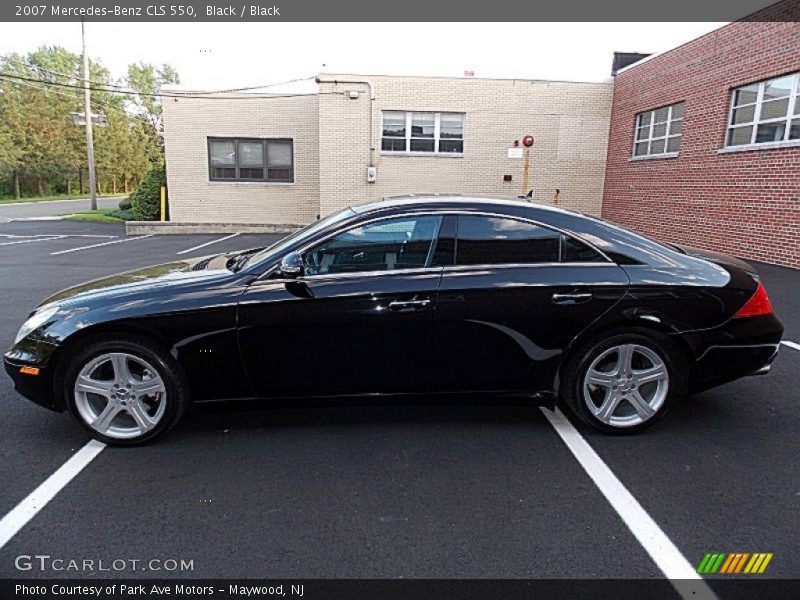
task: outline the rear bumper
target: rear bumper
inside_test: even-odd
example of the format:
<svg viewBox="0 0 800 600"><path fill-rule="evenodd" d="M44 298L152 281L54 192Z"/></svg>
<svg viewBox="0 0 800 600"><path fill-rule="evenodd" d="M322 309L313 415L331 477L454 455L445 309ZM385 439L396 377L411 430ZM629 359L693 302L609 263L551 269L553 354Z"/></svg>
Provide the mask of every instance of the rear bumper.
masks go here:
<svg viewBox="0 0 800 600"><path fill-rule="evenodd" d="M778 354L783 333L783 326L773 314L750 318L732 319L722 326L711 330L687 335L684 337L694 349L696 358L690 381L690 388L695 391L709 388L750 375L763 375L769 371L769 366Z"/></svg>
<svg viewBox="0 0 800 600"><path fill-rule="evenodd" d="M55 405L52 382L52 373L47 366L32 365L28 363L13 360L6 356L4 356L4 368L14 383L15 390L21 395L39 405L54 411L62 410ZM19 370L26 366L39 366L39 374L33 375L24 373Z"/></svg>

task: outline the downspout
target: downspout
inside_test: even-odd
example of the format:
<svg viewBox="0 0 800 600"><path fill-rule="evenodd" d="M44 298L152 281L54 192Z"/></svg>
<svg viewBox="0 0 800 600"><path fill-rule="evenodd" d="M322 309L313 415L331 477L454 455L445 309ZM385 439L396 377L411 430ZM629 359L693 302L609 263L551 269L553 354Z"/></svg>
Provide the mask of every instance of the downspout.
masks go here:
<svg viewBox="0 0 800 600"><path fill-rule="evenodd" d="M370 101L369 122L369 167L374 167L374 154L375 150L374 135L374 110L375 98L373 84L367 80L322 80L318 75L315 80L317 84L361 84L369 86Z"/></svg>

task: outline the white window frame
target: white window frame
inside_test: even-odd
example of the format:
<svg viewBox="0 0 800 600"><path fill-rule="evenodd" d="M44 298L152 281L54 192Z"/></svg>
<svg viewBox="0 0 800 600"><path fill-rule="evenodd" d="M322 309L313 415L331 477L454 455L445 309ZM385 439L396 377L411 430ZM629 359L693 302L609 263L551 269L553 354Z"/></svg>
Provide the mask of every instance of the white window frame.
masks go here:
<svg viewBox="0 0 800 600"><path fill-rule="evenodd" d="M793 120L800 120L800 114L795 114L796 107L800 105L800 72L796 72L769 78L763 81L750 83L733 88L730 93L728 120L725 135L723 151L733 151L749 149L772 148L786 145L791 146L800 145L800 139L789 139ZM761 120L761 112L764 101L763 96L767 84L773 81L787 77L792 76L787 112L786 116ZM785 122L783 138L779 140L772 140L761 142L756 141L759 125ZM747 103L734 107L736 92L741 89L755 84L759 85L756 101ZM733 145L729 143L732 130L748 127L752 127L750 143ZM755 105L753 120L743 123L733 124L734 108L740 109Z"/></svg>
<svg viewBox="0 0 800 600"><path fill-rule="evenodd" d="M680 138L682 143L683 128L678 134L672 133L672 126L674 122L685 121L685 101L680 101L669 105L659 107L641 112L636 114L631 160L642 160L662 158L674 158L679 156L680 150L676 151L668 151L669 139ZM665 122L666 126L664 135L653 137L655 122L655 112L667 107L667 117ZM637 138L642 118L646 114L652 114L649 125L647 137L640 139ZM664 151L656 153L651 153L652 143L664 139ZM684 105L684 112L683 117L672 119L673 108L682 104ZM647 150L646 154L636 155L636 146L641 143L647 143Z"/></svg>
<svg viewBox="0 0 800 600"><path fill-rule="evenodd" d="M415 111L393 110L388 109L381 111L381 148L384 137L383 134L383 120L385 112L398 112L405 113L405 150L380 150L381 155L426 156L451 157L464 157L466 125L466 113L457 111L442 111L438 112L413 110ZM414 113L434 114L434 151L411 151L411 140L413 137L411 129L413 117ZM462 152L439 152L441 125L441 118L442 114L449 114L460 115L462 119L462 135L461 139L462 147ZM404 138L385 136L395 140ZM445 138L446 141L454 138Z"/></svg>

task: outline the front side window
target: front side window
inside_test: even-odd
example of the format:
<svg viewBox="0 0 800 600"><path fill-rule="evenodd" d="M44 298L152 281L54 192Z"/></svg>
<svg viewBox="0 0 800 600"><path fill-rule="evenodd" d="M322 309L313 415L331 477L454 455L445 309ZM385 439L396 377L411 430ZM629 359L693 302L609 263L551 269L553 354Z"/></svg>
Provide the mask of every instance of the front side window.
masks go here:
<svg viewBox="0 0 800 600"><path fill-rule="evenodd" d="M396 111L383 111L382 116L382 138L381 149L383 153L430 154L447 154L458 155L463 154L464 144L464 113Z"/></svg>
<svg viewBox="0 0 800 600"><path fill-rule="evenodd" d="M293 141L286 139L249 139L227 138L208 138L209 180L215 181L294 182L293 162Z"/></svg>
<svg viewBox="0 0 800 600"><path fill-rule="evenodd" d="M519 264L553 262L559 262L561 234L531 223L496 217L472 216L460 216L458 222L456 252L456 265L467 265Z"/></svg>
<svg viewBox="0 0 800 600"><path fill-rule="evenodd" d="M442 220L442 216L408 216L378 221L356 227L326 240L303 255L305 274L312 275L382 271L427 267L432 263L434 241L437 237Z"/></svg>
<svg viewBox="0 0 800 600"><path fill-rule="evenodd" d="M684 114L684 102L675 104L640 113L636 117L636 125L633 158L668 155L678 153L680 149Z"/></svg>
<svg viewBox="0 0 800 600"><path fill-rule="evenodd" d="M732 91L730 118L725 145L731 147L746 145L795 140L800 140L800 72L790 75L741 87Z"/></svg>

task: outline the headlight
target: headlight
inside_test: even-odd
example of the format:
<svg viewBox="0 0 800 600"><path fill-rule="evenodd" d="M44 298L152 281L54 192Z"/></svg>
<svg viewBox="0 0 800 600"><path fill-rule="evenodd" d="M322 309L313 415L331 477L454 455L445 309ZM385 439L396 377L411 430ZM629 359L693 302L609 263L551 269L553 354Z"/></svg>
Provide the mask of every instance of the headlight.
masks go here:
<svg viewBox="0 0 800 600"><path fill-rule="evenodd" d="M57 313L60 307L57 305L41 309L24 322L17 334L14 343L16 344L32 332L44 324L53 316Z"/></svg>

